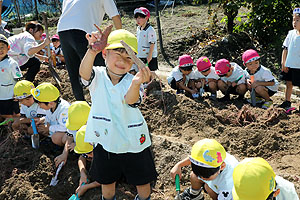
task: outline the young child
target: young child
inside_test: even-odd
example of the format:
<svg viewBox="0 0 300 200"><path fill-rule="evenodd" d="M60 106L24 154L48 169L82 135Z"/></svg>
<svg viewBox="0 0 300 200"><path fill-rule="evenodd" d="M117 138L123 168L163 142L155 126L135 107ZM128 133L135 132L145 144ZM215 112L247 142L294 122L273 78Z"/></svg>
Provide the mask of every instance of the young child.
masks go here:
<svg viewBox="0 0 300 200"><path fill-rule="evenodd" d="M233 200L295 200L299 200L298 196L295 190L294 184L290 182L279 176L276 176L272 168L267 161L262 158L246 158L238 164L235 168L233 172L233 178L234 186L232 192Z"/></svg>
<svg viewBox="0 0 300 200"><path fill-rule="evenodd" d="M148 66L151 71L154 71L158 69L157 52L157 38L156 33L153 27L149 24L150 12L147 8L141 7L140 8L136 8L134 11L134 17L136 20L136 24L138 25L137 29L138 51L138 56L145 64L148 63Z"/></svg>
<svg viewBox="0 0 300 200"><path fill-rule="evenodd" d="M171 172L171 176L174 180L177 173L181 177L182 173L181 168L185 166L191 165L192 171L190 175L191 187L185 189L185 191L180 195L182 199L199 200L204 200L203 194L201 192L203 187L212 199L216 200L218 199L231 200L231 193L233 186L232 174L234 168L238 163L237 159L233 156L226 152L223 146L214 139L202 139L194 144L192 148L191 155L187 157L179 162L172 168Z"/></svg>
<svg viewBox="0 0 300 200"><path fill-rule="evenodd" d="M66 121L68 117L68 109L70 105L69 103L60 97L60 92L55 86L50 83L42 83L35 88L30 91L32 95L38 104L42 109L46 110L46 115L44 118L36 119L35 120L38 132L43 135L50 137L53 143L60 146L65 146L62 154L55 158L55 163L57 167L63 160L65 165L66 164L68 152L68 148L65 144L68 138L66 132L67 130L66 125Z"/></svg>
<svg viewBox="0 0 300 200"><path fill-rule="evenodd" d="M29 133L30 135L33 134L33 130L31 126L31 119L34 118L40 118L45 116L47 112L43 109L39 107L38 103L35 102L33 97L31 94L31 89L35 88L33 83L26 80L20 80L22 81L18 81L14 87L14 97L20 102L21 106L20 112L21 116L18 118L14 118L14 122L13 122L12 126L14 130L19 130L25 134Z"/></svg>
<svg viewBox="0 0 300 200"><path fill-rule="evenodd" d="M167 79L168 83L171 87L173 89L177 90L176 94L184 93L184 91L189 94L195 96L195 98L197 98L198 92L196 88L195 87L194 79L193 66L194 66L193 59L188 55L183 55L179 57L179 66L176 66L171 72L171 73Z"/></svg>
<svg viewBox="0 0 300 200"><path fill-rule="evenodd" d="M19 68L17 63L11 58L7 56L10 47L9 46L7 38L3 35L0 34L0 119L2 122L3 118L10 118L19 116L20 111L18 102L14 100L14 98L13 89L18 79L19 80L22 76L22 74L20 68Z"/></svg>
<svg viewBox="0 0 300 200"><path fill-rule="evenodd" d="M216 62L215 67L215 71L217 75L222 78L218 81L218 88L223 92L224 96L225 97L221 98L221 101L226 101L230 100L230 94L235 94L239 95L239 99L243 100L245 94L247 90L245 82L245 77L243 69L238 65L235 63L231 63L227 60L225 59L221 59Z"/></svg>
<svg viewBox="0 0 300 200"><path fill-rule="evenodd" d="M293 86L300 86L300 78L299 80L300 72L300 56L299 58L300 50L300 39L299 41L300 33L300 8L295 8L293 12L293 20L292 24L294 29L290 31L285 39L283 44L282 61L282 80L286 80L285 101L279 106L286 109L287 111L291 106L291 98L292 90Z"/></svg>
<svg viewBox="0 0 300 200"><path fill-rule="evenodd" d="M102 191L103 199L116 199L115 194L116 181L124 174L128 183L136 186L138 194L134 200L149 200L151 191L150 182L155 181L157 176L153 160L150 149L151 143L149 133L146 122L141 113L137 107L141 102L143 94L141 84L150 80L150 71L148 67L142 69L134 76L128 73L133 63L120 41L122 40L128 44L133 51L137 53L137 41L135 36L131 33L125 30L121 29L114 31L108 36L107 47L105 40L109 32L108 28L101 34L94 34L90 37L86 35L90 45L100 39L101 47L96 49L92 46L87 52L81 63L79 71L83 84L88 85L91 96L92 104L86 129L85 141L97 144L93 151L93 160L91 168L91 174L94 179L102 185ZM106 67L93 67L94 60L97 54L101 52L106 63Z"/></svg>
<svg viewBox="0 0 300 200"><path fill-rule="evenodd" d="M56 59L56 66L64 65L65 63L65 61L61 46L59 37L56 33L55 35L53 35L51 39L53 46L53 52Z"/></svg>
<svg viewBox="0 0 300 200"><path fill-rule="evenodd" d="M196 64L197 66L197 68L194 72L195 85L198 90L200 90L200 96L202 96L205 91L207 91L211 92L211 96L209 98L212 100L217 100L217 93L216 93L218 89L217 82L219 78L219 77L215 72L215 68L211 66L210 60L207 57L203 56L198 59Z"/></svg>
<svg viewBox="0 0 300 200"><path fill-rule="evenodd" d="M249 49L243 53L242 58L244 65L246 68L244 71L246 78L247 89L251 90L254 87L255 91L257 97L261 97L264 99L264 103L262 106L263 110L268 108L272 105L273 101L269 98L274 95L278 90L278 86L279 84L275 77L273 76L271 71L265 67L260 64L260 57L258 53L254 50L253 49ZM252 83L251 84L250 76L254 76L254 82ZM261 100L260 98L256 98L257 102Z"/></svg>

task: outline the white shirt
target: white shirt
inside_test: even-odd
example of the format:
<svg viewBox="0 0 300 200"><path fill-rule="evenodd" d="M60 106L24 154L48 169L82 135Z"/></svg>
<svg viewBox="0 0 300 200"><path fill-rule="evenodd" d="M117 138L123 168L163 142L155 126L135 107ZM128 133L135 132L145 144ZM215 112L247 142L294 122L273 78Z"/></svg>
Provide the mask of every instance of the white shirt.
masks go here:
<svg viewBox="0 0 300 200"><path fill-rule="evenodd" d="M46 116L46 110L43 109L39 107L38 103L35 103L35 102L29 107L26 106L22 104L21 103L20 114L26 116L26 118L37 118L35 117L42 118L40 117Z"/></svg>
<svg viewBox="0 0 300 200"><path fill-rule="evenodd" d="M211 70L209 74L206 76L205 76L197 69L194 70L194 79L196 80L200 79L204 79L205 78L206 83L208 80L209 79L213 79L217 80L221 78L215 73L215 69L216 68L212 67L209 69Z"/></svg>
<svg viewBox="0 0 300 200"><path fill-rule="evenodd" d="M68 102L63 99L61 99L61 101L58 105L56 109L52 114L52 112L49 108L49 110L46 110L46 118L45 122L50 124L49 129L49 131L50 137L53 133L58 132L66 132L67 130L66 126L65 124L68 117L68 109L70 105Z"/></svg>
<svg viewBox="0 0 300 200"><path fill-rule="evenodd" d="M275 92L279 91L278 90L278 86L279 84L275 77L273 76L271 71L267 68L261 65L260 64L260 68L254 75L254 79L255 81L264 82L268 82L273 80L276 83L272 86L264 86L271 90ZM244 72L247 79L250 79L250 75L247 70L246 68L244 71Z"/></svg>
<svg viewBox="0 0 300 200"><path fill-rule="evenodd" d="M276 200L299 200L298 196L295 190L294 184L290 182L279 176L277 176L276 175L275 180L277 184L276 189L280 189L280 193L279 194L276 198Z"/></svg>
<svg viewBox="0 0 300 200"><path fill-rule="evenodd" d="M22 77L22 74L20 68L19 68L17 63L12 59L10 58L6 58L0 62L0 100L6 100L13 99L14 95L13 89L17 81L15 80Z"/></svg>
<svg viewBox="0 0 300 200"><path fill-rule="evenodd" d="M297 34L297 30L296 29L289 31L289 32L287 36L284 41L283 46L287 47L288 48L288 52L286 60L285 66L291 68L295 68L300 69L300 35Z"/></svg>
<svg viewBox="0 0 300 200"><path fill-rule="evenodd" d="M234 82L239 79L239 78L242 74L243 76L237 83L237 85L242 84L244 83L245 85L245 75L243 70L238 64L234 63L230 63L231 65L232 67L233 65L233 70L231 76L227 77L221 77L221 81L222 80L225 82Z"/></svg>
<svg viewBox="0 0 300 200"><path fill-rule="evenodd" d="M58 22L57 28L57 32L59 32L74 29L81 30L87 33L90 33L94 31L98 31L94 24L101 25L104 17L105 13L111 18L115 16L119 15L117 8L113 0L64 0L62 7L62 13Z"/></svg>
<svg viewBox="0 0 300 200"><path fill-rule="evenodd" d="M167 78L169 85L174 78L176 82L178 82L182 80L183 78L183 73L180 71L179 66L175 66L177 67L173 68L170 74ZM187 84L189 80L193 80L194 78L194 74L193 70L190 74L186 75L186 80L185 84Z"/></svg>
<svg viewBox="0 0 300 200"><path fill-rule="evenodd" d="M29 49L38 45L38 44L34 38L29 32L25 31L25 32L12 36L8 38L8 42L10 46L10 48L8 52L8 56L14 59L18 64L20 66L24 65L30 58L34 57L34 55L29 56L28 53Z"/></svg>
<svg viewBox="0 0 300 200"><path fill-rule="evenodd" d="M238 160L233 156L228 153L226 153L226 157L224 161L226 163L226 167L225 168L214 180L208 181L202 179L198 177L198 178L206 183L214 192L218 194L218 200L231 200L232 198L233 179L232 177L233 171L235 167L238 163Z"/></svg>
<svg viewBox="0 0 300 200"><path fill-rule="evenodd" d="M136 55L140 58L147 58L147 57L149 53L151 43L152 44L154 44L154 49L152 55L153 59L157 57L157 38L156 33L153 27L149 24L148 23L142 31L139 25L137 28L137 32L138 50L138 55Z"/></svg>
<svg viewBox="0 0 300 200"><path fill-rule="evenodd" d="M96 143L101 144L106 151L116 153L125 153L130 152L135 153L140 152L151 145L151 143L148 128L146 122L139 109L129 106L125 101L125 96L131 84L133 77L134 76L128 73L122 78L118 84L113 85L104 67L95 67L93 68L95 75L89 86L90 95L91 95L92 104L87 124L85 139L85 142ZM141 88L140 93L142 97L142 93Z"/></svg>

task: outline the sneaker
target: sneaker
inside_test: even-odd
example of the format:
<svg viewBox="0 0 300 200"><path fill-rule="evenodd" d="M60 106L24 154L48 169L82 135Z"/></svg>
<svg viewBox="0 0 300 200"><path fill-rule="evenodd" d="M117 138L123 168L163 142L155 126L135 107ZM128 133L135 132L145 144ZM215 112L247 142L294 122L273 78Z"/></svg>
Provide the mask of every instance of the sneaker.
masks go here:
<svg viewBox="0 0 300 200"><path fill-rule="evenodd" d="M263 105L262 106L263 109L267 109L271 107L270 106L274 103L271 101L265 101Z"/></svg>
<svg viewBox="0 0 300 200"><path fill-rule="evenodd" d="M211 96L209 96L209 99L213 101L216 101L217 99L217 95L215 94L211 94Z"/></svg>
<svg viewBox="0 0 300 200"><path fill-rule="evenodd" d="M288 109L291 107L291 102L289 101L284 101L283 103L278 106L281 108L283 108L287 110Z"/></svg>
<svg viewBox="0 0 300 200"><path fill-rule="evenodd" d="M181 200L204 200L204 197L201 191L202 191L201 189L198 195L194 195L190 193L190 187L189 187L185 189L183 193L180 194Z"/></svg>
<svg viewBox="0 0 300 200"><path fill-rule="evenodd" d="M184 94L184 90L182 89L177 89L176 94Z"/></svg>
<svg viewBox="0 0 300 200"><path fill-rule="evenodd" d="M260 103L264 102L264 99L259 97L256 97L256 103ZM250 103L251 103L251 98L247 99L247 102Z"/></svg>

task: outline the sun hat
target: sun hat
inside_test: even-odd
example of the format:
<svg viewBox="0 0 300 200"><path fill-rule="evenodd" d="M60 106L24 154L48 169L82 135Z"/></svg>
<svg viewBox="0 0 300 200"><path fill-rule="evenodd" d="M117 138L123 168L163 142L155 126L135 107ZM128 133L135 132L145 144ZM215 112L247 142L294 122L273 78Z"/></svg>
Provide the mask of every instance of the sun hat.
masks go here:
<svg viewBox="0 0 300 200"><path fill-rule="evenodd" d="M68 109L68 118L66 122L66 128L70 130L76 130L80 129L83 125L85 125L88 119L90 108L89 104L85 101L76 101L72 103Z"/></svg>
<svg viewBox="0 0 300 200"><path fill-rule="evenodd" d="M138 7L140 8L136 8L134 11L134 16L137 12L138 13L142 14L150 18L150 12L147 8L143 7Z"/></svg>
<svg viewBox="0 0 300 200"><path fill-rule="evenodd" d="M210 68L211 66L210 60L205 56L204 56L202 57L201 57L197 60L196 65L198 69L199 72L204 71Z"/></svg>
<svg viewBox="0 0 300 200"><path fill-rule="evenodd" d="M51 39L51 40L56 39L56 40L60 40L59 36L60 35L56 34L52 36Z"/></svg>
<svg viewBox="0 0 300 200"><path fill-rule="evenodd" d="M182 68L186 67L190 67L194 65L192 57L189 55L185 55L187 54L180 56L178 60L179 64L179 67Z"/></svg>
<svg viewBox="0 0 300 200"><path fill-rule="evenodd" d="M108 42L107 40L108 46L107 45L106 49L113 49L120 48L124 48L124 46L119 42L122 40L129 45L134 52L137 53L138 46L137 41L137 37L136 39L135 35L128 31L123 29L119 29L110 33L108 37Z"/></svg>
<svg viewBox="0 0 300 200"><path fill-rule="evenodd" d="M256 53L258 52L252 49L248 49L250 50L245 51L242 56L242 59L245 64L248 63L249 63L256 60L260 59L260 57L258 53Z"/></svg>
<svg viewBox="0 0 300 200"><path fill-rule="evenodd" d="M8 39L2 34L0 34L0 41L4 42L5 43L9 46Z"/></svg>
<svg viewBox="0 0 300 200"><path fill-rule="evenodd" d="M75 145L74 151L75 153L80 154L88 153L92 151L93 151L93 147L90 143L84 142L85 135L86 129L86 125L83 126L77 131L76 136L76 147Z"/></svg>
<svg viewBox="0 0 300 200"><path fill-rule="evenodd" d="M14 89L14 97L17 99L23 99L31 95L31 89L35 88L34 84L31 82L26 80L22 80L20 81L19 81L15 84Z"/></svg>
<svg viewBox="0 0 300 200"><path fill-rule="evenodd" d="M40 102L51 102L57 100L60 95L60 93L59 91L53 84L49 83L42 83L35 88L31 89L31 93L36 100Z"/></svg>
<svg viewBox="0 0 300 200"><path fill-rule="evenodd" d="M228 70L229 72L231 66L230 62L226 59L221 59L217 61L215 65L215 71L217 75L223 75L227 73L228 73Z"/></svg>
<svg viewBox="0 0 300 200"><path fill-rule="evenodd" d="M194 164L201 167L210 168L216 168L220 166L224 161L226 157L226 152L224 148L220 143L213 139L202 139L194 144L192 148L191 154L189 157L190 161Z"/></svg>
<svg viewBox="0 0 300 200"><path fill-rule="evenodd" d="M262 158L247 158L240 162L235 168L233 172L233 178L234 186L232 190L233 200L266 200L268 196L272 193L275 187L275 174L272 168L267 161Z"/></svg>

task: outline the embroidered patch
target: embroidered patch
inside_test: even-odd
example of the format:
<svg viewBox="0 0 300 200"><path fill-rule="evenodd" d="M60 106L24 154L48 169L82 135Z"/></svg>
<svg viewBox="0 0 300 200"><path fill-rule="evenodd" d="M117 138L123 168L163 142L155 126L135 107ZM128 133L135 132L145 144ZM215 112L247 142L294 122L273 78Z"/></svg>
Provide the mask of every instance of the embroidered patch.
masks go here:
<svg viewBox="0 0 300 200"><path fill-rule="evenodd" d="M208 62L208 58L204 58L203 60L204 62Z"/></svg>
<svg viewBox="0 0 300 200"><path fill-rule="evenodd" d="M223 162L222 156L220 152L217 152L217 163L219 163Z"/></svg>
<svg viewBox="0 0 300 200"><path fill-rule="evenodd" d="M35 110L31 110L33 111L30 111L30 116L33 117L37 117L37 112Z"/></svg>
<svg viewBox="0 0 300 200"><path fill-rule="evenodd" d="M203 154L203 159L204 157L205 161L209 162L213 162L214 159L215 161L215 159L208 155L206 154L210 151L208 150L206 150Z"/></svg>
<svg viewBox="0 0 300 200"><path fill-rule="evenodd" d="M141 145L145 142L146 138L144 134L141 134L141 136L139 140L140 140L140 143Z"/></svg>

